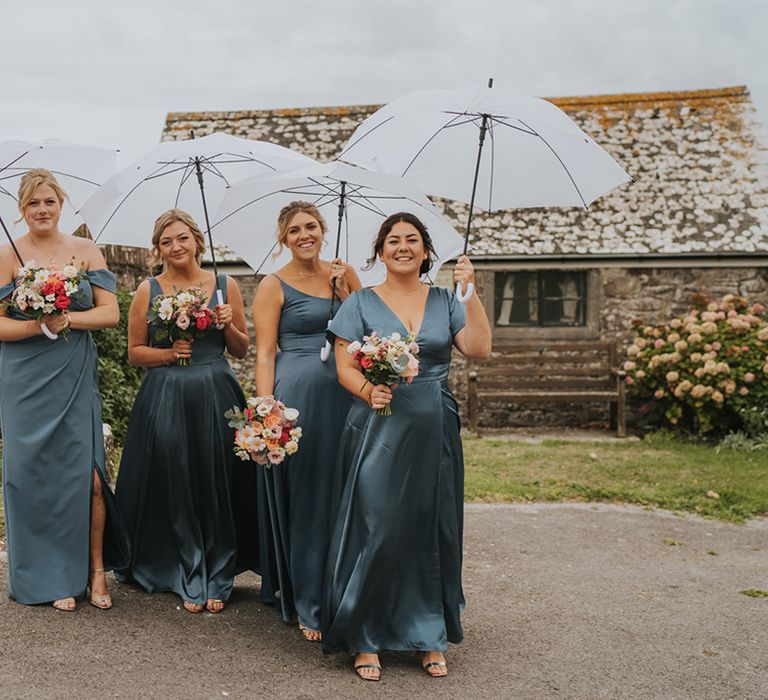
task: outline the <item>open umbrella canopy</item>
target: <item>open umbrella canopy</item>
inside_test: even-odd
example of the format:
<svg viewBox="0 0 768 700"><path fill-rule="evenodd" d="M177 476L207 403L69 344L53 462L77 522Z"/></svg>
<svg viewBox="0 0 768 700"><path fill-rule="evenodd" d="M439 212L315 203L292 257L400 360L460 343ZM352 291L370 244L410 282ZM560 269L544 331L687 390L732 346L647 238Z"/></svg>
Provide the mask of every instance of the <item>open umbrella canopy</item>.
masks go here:
<svg viewBox="0 0 768 700"><path fill-rule="evenodd" d="M410 94L389 103L361 123L340 153L339 159L372 169L406 176L428 194L466 202L472 199L474 174L478 159L478 142L482 131L486 141L479 162L476 186L475 206L487 210L552 206L587 206L598 197L630 179L610 155L576 125L564 112L546 100L518 95L509 91L483 87L457 90L427 90Z"/></svg>
<svg viewBox="0 0 768 700"><path fill-rule="evenodd" d="M7 228L9 235L15 238L27 232L24 222L15 223L20 216L17 197L20 180L25 173L34 168L44 168L50 170L68 195L69 201L65 202L59 224L60 231L71 233L84 222L75 212L117 169L117 150L86 146L53 139L39 142L8 141L0 143L0 217Z"/></svg>
<svg viewBox="0 0 768 700"><path fill-rule="evenodd" d="M179 208L187 212L205 229L206 219L204 201L209 213L216 210L231 183L253 175L314 164L314 160L291 150L271 143L239 138L223 133L215 133L198 139L161 142L137 161L118 172L86 202L80 211L96 242L145 247L149 246L154 222L161 213L172 208Z"/></svg>
<svg viewBox="0 0 768 700"><path fill-rule="evenodd" d="M214 219L212 233L237 252L255 271L266 274L276 271L290 260L290 253L286 248L276 255L276 224L279 210L291 201L304 200L315 204L326 219L333 246L325 257L334 258L334 249L358 271L364 285L376 284L385 278L385 270L379 262L370 270L362 270L371 254L373 240L383 220L391 214L402 211L411 212L421 219L428 228L438 257L432 270L434 276L441 264L461 251L462 238L423 193L406 179L337 162L331 162L293 171L246 179L230 187Z"/></svg>

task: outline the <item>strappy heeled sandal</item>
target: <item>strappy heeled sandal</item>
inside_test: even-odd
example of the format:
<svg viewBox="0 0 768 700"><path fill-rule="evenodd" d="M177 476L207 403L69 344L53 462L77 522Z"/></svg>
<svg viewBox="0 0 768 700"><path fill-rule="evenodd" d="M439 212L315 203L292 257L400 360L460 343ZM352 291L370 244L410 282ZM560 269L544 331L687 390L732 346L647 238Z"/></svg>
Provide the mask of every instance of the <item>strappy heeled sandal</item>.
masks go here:
<svg viewBox="0 0 768 700"><path fill-rule="evenodd" d="M88 602L95 607L102 610L107 610L112 608L113 602L109 593L100 595L94 595L92 592L92 585L90 580L86 590L86 594L88 598ZM106 569L102 568L97 569L93 569L89 572L91 579L95 573L104 573Z"/></svg>
<svg viewBox="0 0 768 700"><path fill-rule="evenodd" d="M190 601L182 600L182 607L188 612L193 614L202 612L205 607L201 604L194 603Z"/></svg>
<svg viewBox="0 0 768 700"><path fill-rule="evenodd" d="M427 653L422 654L420 663L423 670L432 678L442 678L447 676L447 663L445 660L441 661L435 661L424 663L423 660ZM442 669L444 670L442 671L433 672L433 670Z"/></svg>
<svg viewBox="0 0 768 700"><path fill-rule="evenodd" d="M314 642L318 642L322 641L322 633L318 630L312 629L305 626L300 623L298 626L303 636L307 641Z"/></svg>
<svg viewBox="0 0 768 700"><path fill-rule="evenodd" d="M68 597L56 600L51 603L52 607L60 611L71 612L75 611L76 607L76 599L73 597Z"/></svg>
<svg viewBox="0 0 768 700"><path fill-rule="evenodd" d="M378 664L361 664L353 666L357 675L362 679L368 681L379 681L381 676L381 666ZM378 673L375 675L365 675L361 670L363 669L375 669Z"/></svg>
<svg viewBox="0 0 768 700"><path fill-rule="evenodd" d="M211 613L217 614L224 610L225 606L225 602L220 599L208 599L205 606L206 610Z"/></svg>

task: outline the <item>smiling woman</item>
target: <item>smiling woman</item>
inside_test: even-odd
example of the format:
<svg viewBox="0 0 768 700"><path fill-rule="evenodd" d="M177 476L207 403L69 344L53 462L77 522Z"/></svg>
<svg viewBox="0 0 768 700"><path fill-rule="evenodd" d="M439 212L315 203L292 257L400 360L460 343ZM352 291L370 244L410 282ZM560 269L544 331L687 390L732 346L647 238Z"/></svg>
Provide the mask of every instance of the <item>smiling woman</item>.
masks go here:
<svg viewBox="0 0 768 700"><path fill-rule="evenodd" d="M114 275L107 271L103 257L92 241L62 234L58 229L61 207L67 196L49 170L30 170L21 180L18 205L29 232L16 241L19 256L32 268L44 268L43 275L80 269L61 306L61 311L34 318L22 310L17 300L18 254L7 245L0 250L0 299L11 299L0 307L0 415L3 437L3 489L7 524L10 597L25 604L51 602L59 610L74 611L77 597L88 587L90 604L105 610L112 606L104 574L105 568L122 565L128 553L110 490L101 486L105 481L100 399L96 371L96 349L89 331L115 326L119 320ZM54 333L67 333L66 340L50 340L42 335L43 322Z"/></svg>
<svg viewBox="0 0 768 700"><path fill-rule="evenodd" d="M337 477L336 450L351 398L338 384L333 363L320 361L318 350L325 341L329 305L335 309L353 291L361 287L354 269L338 260L328 261L320 259L327 224L316 207L309 202L295 201L283 208L278 217L278 243L291 251L291 261L261 282L252 308L257 345L256 390L260 396L272 395L300 412L299 423L305 427L300 450L283 464L264 473L270 504L261 511L270 517L262 526L273 529L275 543L274 558L277 564L276 580L262 579L262 600L274 602L276 590L280 586L280 602L284 619L290 621L295 611L304 637L309 641L319 641L322 576L330 535L330 523L334 507L333 488Z"/></svg>
<svg viewBox="0 0 768 700"><path fill-rule="evenodd" d="M450 291L421 284L420 278L430 267L434 253L427 227L411 213L397 213L385 219L374 242L374 256L385 264L388 276L383 284L351 294L330 326L336 337L336 364L340 384L357 398L349 413L340 442L338 472L344 484L328 557L323 604L323 643L326 653L342 651L355 655L354 669L363 680L378 681L382 672L378 655L382 651L419 651L422 668L433 678L447 675L444 653L449 642L460 643L463 637L460 616L464 603L461 581L463 493L463 462L457 406L446 384L453 346L467 356L482 357L490 352L491 328L476 292L464 308ZM419 345L419 371L410 383L371 386L347 346L375 333L380 337L409 336ZM466 285L474 282L474 270L464 255L457 260L453 280ZM391 404L389 417L380 411Z"/></svg>
<svg viewBox="0 0 768 700"><path fill-rule="evenodd" d="M199 267L205 240L196 222L186 213L175 209L161 214L154 226L151 263L162 262L163 272L140 284L129 311L128 356L133 365L147 368L128 426L116 490L117 501L131 535L131 562L120 575L141 585L147 592L172 591L180 596L186 611L220 613L229 597L237 567L236 513L232 503L233 480L239 465L231 448L235 434L223 417L228 408L244 406L244 396L224 354L224 350L241 359L249 348L242 299L235 282L221 274L218 284L225 294L224 303L214 306L215 276ZM147 310L158 296L167 297L188 290L206 300L222 330L195 322L199 332L189 340L189 318L182 324L179 315L174 329L147 322Z"/></svg>

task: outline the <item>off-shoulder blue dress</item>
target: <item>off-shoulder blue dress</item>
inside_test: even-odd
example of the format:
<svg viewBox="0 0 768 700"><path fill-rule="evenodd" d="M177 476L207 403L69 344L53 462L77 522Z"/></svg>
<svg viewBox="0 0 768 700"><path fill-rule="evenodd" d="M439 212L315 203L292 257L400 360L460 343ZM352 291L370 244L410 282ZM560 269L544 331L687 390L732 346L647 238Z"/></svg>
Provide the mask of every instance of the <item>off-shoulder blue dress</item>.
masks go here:
<svg viewBox="0 0 768 700"><path fill-rule="evenodd" d="M349 653L414 650L446 650L447 642L458 643L463 639L460 617L464 604L461 581L463 511L463 461L458 410L447 384L453 339L465 324L465 312L451 291L433 286L427 297L423 323L415 338L420 347L420 372L410 385L400 384L394 389L390 416L382 416L357 399L349 412L339 450L339 461L346 476L328 555L325 581L322 630L324 651ZM374 331L389 337L394 331L406 336L407 328L372 289L364 289L350 295L332 321L331 330L339 338L352 342Z"/></svg>
<svg viewBox="0 0 768 700"><path fill-rule="evenodd" d="M41 335L17 341L3 341L0 345L0 419L3 439L2 470L10 597L20 603L37 604L82 594L88 580L90 522L93 478L95 468L103 484L107 515L104 545L105 568L121 567L127 558L127 543L118 518L113 495L106 485L101 407L97 373L97 350L89 332L73 329L53 342ZM93 306L93 285L115 293L115 276L105 269L89 270L71 299L71 311L87 310ZM0 287L0 300L6 299L13 291L16 282ZM19 320L29 318L10 306L8 316Z"/></svg>

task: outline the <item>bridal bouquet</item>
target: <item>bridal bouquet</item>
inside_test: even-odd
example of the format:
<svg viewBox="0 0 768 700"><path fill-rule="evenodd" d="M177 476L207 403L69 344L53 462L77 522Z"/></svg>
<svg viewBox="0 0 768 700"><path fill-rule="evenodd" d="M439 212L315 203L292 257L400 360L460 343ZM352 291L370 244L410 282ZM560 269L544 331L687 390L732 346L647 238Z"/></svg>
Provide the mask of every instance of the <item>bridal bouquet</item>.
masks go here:
<svg viewBox="0 0 768 700"><path fill-rule="evenodd" d="M192 340L197 334L205 331L214 321L213 313L207 305L206 294L199 287L190 289L167 295L157 295L153 300L147 315L148 320L161 327L155 334L155 340L160 341L168 339L172 342L177 339ZM188 358L182 358L177 361L178 365L189 365L192 361Z"/></svg>
<svg viewBox="0 0 768 700"><path fill-rule="evenodd" d="M86 274L84 267L75 265L73 257L72 262L60 269L54 264L38 267L33 259L19 269L16 281L16 287L12 295L10 304L32 318L39 320L43 315L64 312L69 308L72 296L77 292L81 280ZM56 335L46 332L48 338L55 339ZM64 329L60 333L66 333L70 329Z"/></svg>
<svg viewBox="0 0 768 700"><path fill-rule="evenodd" d="M235 428L234 451L241 460L250 461L270 467L283 462L285 458L297 452L299 441L302 435L302 429L297 426L298 410L286 407L284 403L270 396L248 398L244 410L234 407L223 414L229 421L228 426Z"/></svg>
<svg viewBox="0 0 768 700"><path fill-rule="evenodd" d="M417 356L419 352L419 347L412 336L404 338L397 332L383 337L374 332L368 336L364 336L362 342L354 341L347 346L347 350L359 364L364 377L375 386L381 384L390 385L396 382L403 381L410 384L414 376L418 376L419 362ZM391 415L391 409L389 405L377 410L377 414L386 416Z"/></svg>

